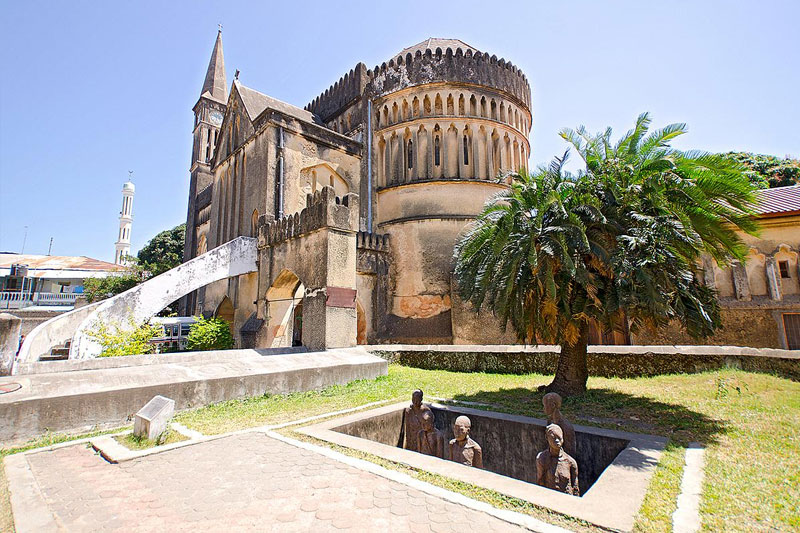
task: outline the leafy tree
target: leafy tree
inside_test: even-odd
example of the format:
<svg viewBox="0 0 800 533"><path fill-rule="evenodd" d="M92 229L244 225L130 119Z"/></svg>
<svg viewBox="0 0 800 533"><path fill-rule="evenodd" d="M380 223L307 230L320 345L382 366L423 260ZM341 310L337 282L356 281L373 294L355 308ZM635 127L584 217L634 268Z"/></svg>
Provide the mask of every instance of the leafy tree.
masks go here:
<svg viewBox="0 0 800 533"><path fill-rule="evenodd" d="M800 160L789 158L781 158L774 156L744 152L728 152L727 156L744 165L753 184L761 189L795 185L800 183Z"/></svg>
<svg viewBox="0 0 800 533"><path fill-rule="evenodd" d="M720 312L715 292L698 281L701 254L708 254L722 264L744 255L745 249L735 229L753 233L757 227L749 214L754 191L741 165L728 157L700 152L682 152L668 146L670 141L685 132L685 124L673 124L649 133L650 117L642 113L634 128L613 144L610 129L592 136L583 128L559 132L582 157L586 167L573 177L562 168L569 152L529 175L523 171L512 176L510 187L494 196L455 247L455 273L461 298L494 311L504 325L510 323L520 342L560 344L561 352L554 379L547 389L567 396L585 392L588 375L586 357L590 322L595 321L607 329L618 328L627 320L632 332L659 327L675 319L694 337L707 337L720 325Z"/></svg>
<svg viewBox="0 0 800 533"><path fill-rule="evenodd" d="M96 323L93 328L87 331L87 335L97 341L103 348L99 356L108 357L155 353L155 346L147 341L161 334L163 330L161 326L148 323L136 324L131 317L130 322L131 329L122 329L119 324L100 322Z"/></svg>
<svg viewBox="0 0 800 533"><path fill-rule="evenodd" d="M223 319L218 317L214 317L207 319L200 317L195 317L196 321L190 328L189 334L187 340L187 349L200 351L209 350L223 350L233 348L234 342L229 323Z"/></svg>
<svg viewBox="0 0 800 533"><path fill-rule="evenodd" d="M142 272L135 266L130 268L120 275L114 275L103 278L88 278L84 280L84 294L88 303L101 300L123 292L139 284L142 280Z"/></svg>
<svg viewBox="0 0 800 533"><path fill-rule="evenodd" d="M185 223L171 229L160 232L143 247L135 257L128 257L129 263L128 268L120 275L110 276L106 278L89 278L84 281L84 293L89 303L107 298L123 292L153 277L169 270L181 264L182 260L185 234ZM168 314L174 312L171 304L161 314Z"/></svg>
<svg viewBox="0 0 800 533"><path fill-rule="evenodd" d="M150 276L156 276L180 265L182 261L185 237L185 222L171 229L160 232L147 243L137 254L138 262L143 270L149 272Z"/></svg>

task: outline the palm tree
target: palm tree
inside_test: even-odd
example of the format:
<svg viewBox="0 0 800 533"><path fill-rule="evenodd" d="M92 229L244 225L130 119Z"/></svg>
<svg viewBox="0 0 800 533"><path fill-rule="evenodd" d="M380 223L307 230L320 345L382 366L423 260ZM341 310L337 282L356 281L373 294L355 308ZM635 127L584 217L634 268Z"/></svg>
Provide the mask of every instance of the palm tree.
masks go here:
<svg viewBox="0 0 800 533"><path fill-rule="evenodd" d="M650 121L647 113L638 116L635 127L612 145L610 128L601 134L589 135L583 127L559 133L584 160L585 169L573 176L562 169L569 152L530 174L522 171L511 176L510 187L490 199L481 214L455 247L455 273L461 297L496 314L504 326L510 323L521 343L558 343L562 348L554 380L546 389L565 395L584 393L588 376L586 357L590 325L593 321L606 329L618 329L627 323L632 333L657 328L675 319L695 338L709 337L720 324L720 312L715 292L698 281L701 257L706 253L720 264L743 258L745 249L736 231L756 232L752 216L753 189L741 165L724 156L699 152L682 152L670 147L669 142L686 131L685 124L673 124L648 134Z"/></svg>

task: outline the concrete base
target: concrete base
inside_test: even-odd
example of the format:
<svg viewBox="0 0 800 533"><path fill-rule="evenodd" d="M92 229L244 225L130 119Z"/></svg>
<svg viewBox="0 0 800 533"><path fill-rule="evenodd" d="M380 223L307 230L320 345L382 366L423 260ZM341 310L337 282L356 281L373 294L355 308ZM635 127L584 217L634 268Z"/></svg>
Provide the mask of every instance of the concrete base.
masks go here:
<svg viewBox="0 0 800 533"><path fill-rule="evenodd" d="M20 390L0 396L0 443L13 443L43 434L47 431L74 432L99 427L110 427L126 423L138 409L155 395L161 395L174 399L178 410L191 408L235 398L260 396L265 393L280 394L317 389L336 384L344 384L357 379L371 379L387 374L387 362L358 348L264 356L255 350L229 350L214 358L208 353L186 353L182 361L179 354L170 355L168 363L156 363L148 358L142 364L111 368L95 368L100 362L94 362L95 369L37 374L0 378L0 383L15 381L23 384ZM118 365L123 357L107 359L109 365Z"/></svg>
<svg viewBox="0 0 800 533"><path fill-rule="evenodd" d="M418 469L479 486L550 509L558 513L574 517L613 531L631 531L652 475L668 439L659 436L631 433L577 425L574 426L577 434L589 434L601 438L628 441L627 446L622 450L583 496L575 497L486 470L478 469L344 433L345 429L374 418L401 412L408 403L398 403L299 428L299 432L318 439L371 454ZM469 416L476 419L490 417L506 423L540 426L547 424L544 420L455 406L431 404L435 408ZM502 438L495 427L479 440L485 451L493 444L490 440ZM517 438L520 447L525 445L524 439ZM537 452L533 448L531 456Z"/></svg>

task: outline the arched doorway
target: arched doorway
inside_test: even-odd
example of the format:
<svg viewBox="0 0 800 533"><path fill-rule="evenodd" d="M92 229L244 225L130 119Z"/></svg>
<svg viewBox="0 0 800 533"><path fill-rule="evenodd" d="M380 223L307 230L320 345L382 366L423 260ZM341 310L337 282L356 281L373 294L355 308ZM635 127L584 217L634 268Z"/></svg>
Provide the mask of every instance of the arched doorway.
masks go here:
<svg viewBox="0 0 800 533"><path fill-rule="evenodd" d="M266 344L270 347L302 346L303 302L305 288L297 276L291 271L287 269L280 273L266 293L267 335Z"/></svg>
<svg viewBox="0 0 800 533"><path fill-rule="evenodd" d="M223 319L228 323L232 335L234 331L233 327L234 319L234 308L230 299L226 295L218 306L214 314L215 317Z"/></svg>
<svg viewBox="0 0 800 533"><path fill-rule="evenodd" d="M357 322L357 335L356 337L358 345L362 345L367 344L367 323L365 313L363 308L360 303L356 300Z"/></svg>

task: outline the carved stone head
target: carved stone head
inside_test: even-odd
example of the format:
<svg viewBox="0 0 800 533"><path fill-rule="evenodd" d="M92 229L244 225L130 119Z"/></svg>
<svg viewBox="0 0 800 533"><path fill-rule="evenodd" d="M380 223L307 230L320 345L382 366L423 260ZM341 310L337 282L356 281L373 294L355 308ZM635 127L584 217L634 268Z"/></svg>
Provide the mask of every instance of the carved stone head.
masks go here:
<svg viewBox="0 0 800 533"><path fill-rule="evenodd" d="M551 453L556 453L561 450L563 443L563 431L559 425L555 424L551 424L546 427L546 436Z"/></svg>
<svg viewBox="0 0 800 533"><path fill-rule="evenodd" d="M431 412L427 410L423 412L421 419L421 427L425 432L429 432L433 430L434 426L434 417Z"/></svg>
<svg viewBox="0 0 800 533"><path fill-rule="evenodd" d="M554 392L551 392L544 395L542 399L543 404L544 412L547 417L552 417L552 415L560 410L562 403L562 399L560 395Z"/></svg>
<svg viewBox="0 0 800 533"><path fill-rule="evenodd" d="M412 394L412 404L415 408L419 408L422 404L423 398L423 391L419 389L416 389Z"/></svg>
<svg viewBox="0 0 800 533"><path fill-rule="evenodd" d="M467 416L463 416L463 415L456 418L453 428L453 432L456 440L461 441L465 440L468 438L471 427L471 422Z"/></svg>

